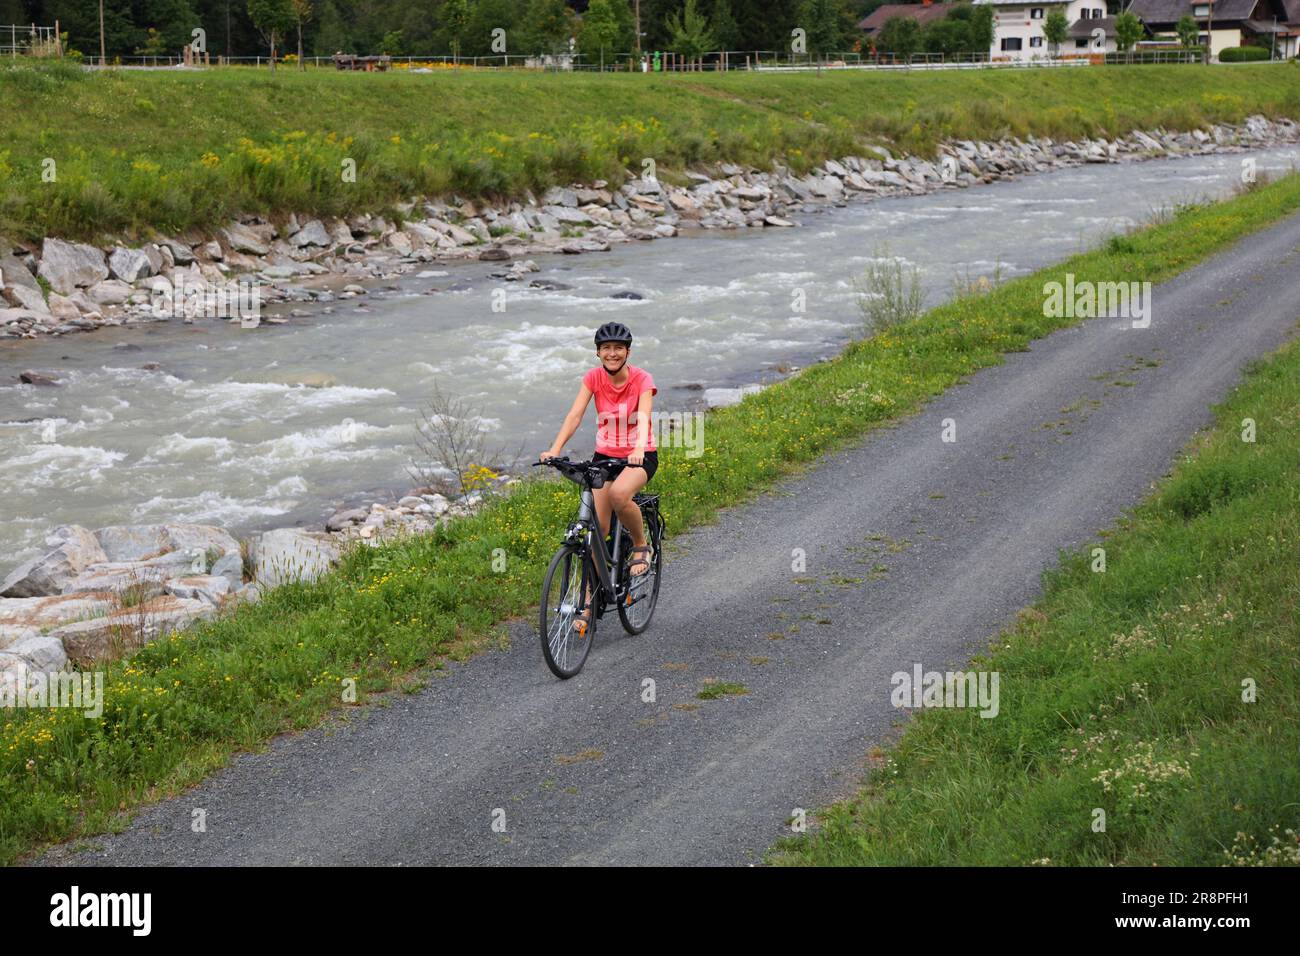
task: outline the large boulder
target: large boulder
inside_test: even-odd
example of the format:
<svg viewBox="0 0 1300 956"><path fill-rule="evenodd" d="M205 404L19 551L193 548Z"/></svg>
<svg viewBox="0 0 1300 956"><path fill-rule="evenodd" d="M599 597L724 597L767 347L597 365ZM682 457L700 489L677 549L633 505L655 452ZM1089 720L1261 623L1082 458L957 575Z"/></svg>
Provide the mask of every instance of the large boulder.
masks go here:
<svg viewBox="0 0 1300 956"><path fill-rule="evenodd" d="M321 221L313 219L301 227L289 240L291 244L297 247L312 246L328 246L332 244L330 233L326 229Z"/></svg>
<svg viewBox="0 0 1300 956"><path fill-rule="evenodd" d="M80 663L108 660L138 647L172 631L182 629L194 621L213 616L217 609L206 601L165 595L137 606L124 608L108 615L66 624L51 630L48 636L61 640L70 658Z"/></svg>
<svg viewBox="0 0 1300 956"><path fill-rule="evenodd" d="M266 255L269 251L269 243L263 239L260 235L248 226L235 222L227 226L223 232L230 246L237 251L254 255Z"/></svg>
<svg viewBox="0 0 1300 956"><path fill-rule="evenodd" d="M22 287L39 290L39 286L34 277L22 260L11 254L0 255L0 286L5 288Z"/></svg>
<svg viewBox="0 0 1300 956"><path fill-rule="evenodd" d="M6 648L4 653L14 655L23 659L34 670L47 672L62 670L68 665L68 657L63 644L58 638L50 636L33 636L20 641Z"/></svg>
<svg viewBox="0 0 1300 956"><path fill-rule="evenodd" d="M55 546L55 550L25 563L13 571L0 587L0 597L36 597L61 594L64 586L74 579L88 566L108 560L93 533L82 526L60 526L47 540L48 545Z"/></svg>
<svg viewBox="0 0 1300 956"><path fill-rule="evenodd" d="M69 243L56 239L48 238L44 241L38 274L47 281L56 292L65 295L71 295L80 287L90 286L109 277L109 270L103 253L93 246Z"/></svg>
<svg viewBox="0 0 1300 956"><path fill-rule="evenodd" d="M123 281L110 279L98 283L88 289L86 294L91 301L100 306L109 305L119 305L125 303L134 291L132 287Z"/></svg>
<svg viewBox="0 0 1300 956"><path fill-rule="evenodd" d="M278 529L261 534L252 544L251 555L254 566L254 579L264 587L273 587L286 582L297 580L312 581L325 572L339 558L339 543L328 534L307 532L299 529Z"/></svg>
<svg viewBox="0 0 1300 956"><path fill-rule="evenodd" d="M81 593L70 595L36 598L0 599L0 631L9 638L18 639L41 630L73 621L105 615L116 609L118 605L108 594Z"/></svg>
<svg viewBox="0 0 1300 956"><path fill-rule="evenodd" d="M21 285L6 286L0 293L2 297L15 307L38 316L51 316L51 311L39 287L33 283L33 288Z"/></svg>
<svg viewBox="0 0 1300 956"><path fill-rule="evenodd" d="M192 558L204 557L204 572L218 557L230 552L239 553L239 544L229 533L218 527L193 524L155 524L147 525L113 526L100 529L94 533L107 558L101 560L116 562L141 561L171 552L184 551ZM211 554L212 562L206 559Z"/></svg>
<svg viewBox="0 0 1300 956"><path fill-rule="evenodd" d="M219 607L233 590L228 577L215 575L194 575L170 580L166 583L166 592L177 597L195 600L201 600L214 606Z"/></svg>
<svg viewBox="0 0 1300 956"><path fill-rule="evenodd" d="M154 274L154 267L150 258L143 250L126 248L118 246L110 254L108 260L109 269L115 278L124 282L132 283L142 278L146 278Z"/></svg>

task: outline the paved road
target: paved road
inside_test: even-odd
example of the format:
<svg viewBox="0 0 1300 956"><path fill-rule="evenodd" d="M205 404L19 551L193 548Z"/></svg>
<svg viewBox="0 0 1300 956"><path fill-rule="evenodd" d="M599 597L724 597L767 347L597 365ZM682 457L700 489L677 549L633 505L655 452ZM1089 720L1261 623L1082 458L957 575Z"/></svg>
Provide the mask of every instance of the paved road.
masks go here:
<svg viewBox="0 0 1300 956"><path fill-rule="evenodd" d="M244 755L187 795L143 810L128 830L78 854L59 847L41 861L86 864L741 864L759 860L795 807L816 808L852 790L865 755L901 717L889 702L893 672L958 666L1040 593L1040 572L1139 502L1238 379L1244 362L1273 350L1294 331L1300 311L1300 215L1156 289L1150 329L1102 318L1054 334L944 394L908 421L877 434L705 529L676 538L683 549L665 565L664 601L648 634L632 639L606 619L584 673L565 684L550 677L527 621L515 628L510 651L490 651L385 708L368 708L326 728L276 740L263 753ZM749 695L704 702L695 698L706 678L742 682ZM207 810L207 833L191 832L192 809ZM957 422L957 442L941 442L942 421ZM656 680L656 702L640 699L645 677ZM807 572L791 571L795 548L806 553ZM503 809L506 833L492 830L494 809Z"/></svg>

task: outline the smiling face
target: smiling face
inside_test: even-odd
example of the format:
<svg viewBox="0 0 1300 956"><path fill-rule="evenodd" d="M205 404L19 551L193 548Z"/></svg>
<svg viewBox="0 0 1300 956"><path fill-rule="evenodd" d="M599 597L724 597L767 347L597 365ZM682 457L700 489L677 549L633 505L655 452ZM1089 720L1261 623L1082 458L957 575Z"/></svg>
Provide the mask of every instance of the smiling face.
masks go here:
<svg viewBox="0 0 1300 956"><path fill-rule="evenodd" d="M631 348L626 343L614 342L606 342L597 347L597 354L604 368L608 374L616 374L626 362Z"/></svg>

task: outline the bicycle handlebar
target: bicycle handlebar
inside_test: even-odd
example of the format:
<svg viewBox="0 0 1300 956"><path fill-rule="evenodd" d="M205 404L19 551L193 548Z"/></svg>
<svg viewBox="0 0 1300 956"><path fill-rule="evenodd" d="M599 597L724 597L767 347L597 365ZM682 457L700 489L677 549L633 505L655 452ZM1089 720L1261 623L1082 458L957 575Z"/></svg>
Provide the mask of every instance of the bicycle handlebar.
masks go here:
<svg viewBox="0 0 1300 956"><path fill-rule="evenodd" d="M609 469L614 466L628 466L627 458L615 458L604 460L595 460L579 462L571 462L568 456L548 458L534 463L532 466L546 465L554 467L569 479L581 484L586 484L593 488L602 487L609 474Z"/></svg>

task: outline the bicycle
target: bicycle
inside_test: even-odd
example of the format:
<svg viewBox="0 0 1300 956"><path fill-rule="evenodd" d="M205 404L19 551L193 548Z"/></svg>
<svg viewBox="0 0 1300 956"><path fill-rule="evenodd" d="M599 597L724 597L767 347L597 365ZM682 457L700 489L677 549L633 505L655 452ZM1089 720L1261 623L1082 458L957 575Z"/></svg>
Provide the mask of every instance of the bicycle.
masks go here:
<svg viewBox="0 0 1300 956"><path fill-rule="evenodd" d="M640 508L653 555L644 574L633 576L628 571L632 539L614 512L611 517L612 554L599 532L592 491L616 476L609 471L626 467L626 460L571 462L566 456L534 463L552 467L582 488L577 518L568 526L563 543L551 561L542 586L538 632L547 666L559 679L575 677L585 663L594 638L597 620L610 608L616 609L623 629L633 636L644 632L649 625L659 594L665 524L659 510L659 494L637 493L633 499ZM591 606L588 626L583 630L574 620Z"/></svg>

